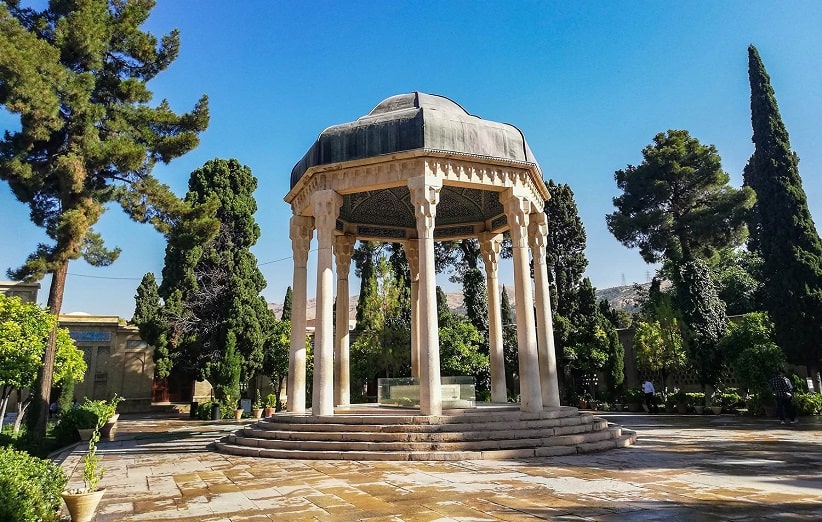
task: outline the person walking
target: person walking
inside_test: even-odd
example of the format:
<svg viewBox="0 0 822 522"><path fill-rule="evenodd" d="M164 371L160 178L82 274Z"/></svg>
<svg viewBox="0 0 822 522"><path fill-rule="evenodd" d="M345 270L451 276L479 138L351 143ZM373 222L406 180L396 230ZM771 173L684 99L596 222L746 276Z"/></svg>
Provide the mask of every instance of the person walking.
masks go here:
<svg viewBox="0 0 822 522"><path fill-rule="evenodd" d="M642 388L645 395L645 400L647 408L649 413L658 413L659 411L658 405L656 404L655 393L655 389L653 383L649 380L645 380L642 385Z"/></svg>
<svg viewBox="0 0 822 522"><path fill-rule="evenodd" d="M790 381L785 374L784 369L779 369L774 376L771 381L772 386L776 401L777 413L780 419L781 424L785 425L790 417L790 424L798 423L796 409L792 402L793 387Z"/></svg>

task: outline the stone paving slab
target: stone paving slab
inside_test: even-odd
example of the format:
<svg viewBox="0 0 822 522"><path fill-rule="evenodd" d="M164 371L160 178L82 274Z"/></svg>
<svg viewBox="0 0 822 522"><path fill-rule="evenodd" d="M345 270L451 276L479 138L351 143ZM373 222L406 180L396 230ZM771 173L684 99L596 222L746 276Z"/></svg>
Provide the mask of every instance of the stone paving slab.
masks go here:
<svg viewBox="0 0 822 522"><path fill-rule="evenodd" d="M185 418L121 416L115 441L101 441L99 450L106 473L101 484L108 489L98 511L96 522L173 520L214 522L295 521L361 521L376 522L447 521L521 521L544 520L577 521L741 521L822 520L822 420L802 418L799 425L784 427L770 419L729 416L606 414L607 419L638 432L637 445L595 454L491 461L419 462L279 460L219 454L208 449L209 444L243 424L198 421ZM70 477L69 487L81 483L83 447L79 444L58 458Z"/></svg>

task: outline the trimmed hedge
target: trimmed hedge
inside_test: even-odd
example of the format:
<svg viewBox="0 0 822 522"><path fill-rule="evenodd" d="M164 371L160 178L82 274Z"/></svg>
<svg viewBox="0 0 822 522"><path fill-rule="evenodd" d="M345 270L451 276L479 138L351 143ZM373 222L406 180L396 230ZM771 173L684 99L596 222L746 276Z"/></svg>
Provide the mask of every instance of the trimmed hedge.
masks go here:
<svg viewBox="0 0 822 522"><path fill-rule="evenodd" d="M67 478L62 469L51 461L31 456L27 453L8 448L0 448L0 520L22 522L49 522L58 521L61 504L60 494L67 482Z"/></svg>

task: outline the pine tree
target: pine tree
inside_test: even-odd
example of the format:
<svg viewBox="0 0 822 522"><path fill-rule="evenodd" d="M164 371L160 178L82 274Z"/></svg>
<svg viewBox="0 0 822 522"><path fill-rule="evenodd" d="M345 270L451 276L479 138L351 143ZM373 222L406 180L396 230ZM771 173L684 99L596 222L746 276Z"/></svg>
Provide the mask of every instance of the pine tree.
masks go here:
<svg viewBox="0 0 822 522"><path fill-rule="evenodd" d="M809 211L798 168L798 157L791 149L788 133L781 118L770 80L757 50L752 44L748 49L754 152L744 170L745 183L757 193L757 201L750 228L755 231L752 246L762 257L767 309L773 322L777 342L790 362L807 365L816 374L822 361L822 245Z"/></svg>
<svg viewBox="0 0 822 522"><path fill-rule="evenodd" d="M69 261L84 257L92 264L103 265L113 262L119 251L104 249L101 237L92 230L110 201L117 200L131 217L140 222L148 222L165 231L184 209L170 190L150 175L157 160L166 163L198 146L198 136L208 125L207 98L203 97L189 114L176 115L165 100L155 107L147 105L153 97L146 84L175 60L179 49L179 35L176 30L160 39L139 29L146 20L155 2L143 0L89 0L82 2L49 2L44 11L20 7L18 0L0 3L0 103L10 113L20 115L21 130L6 132L0 141L0 178L8 182L17 199L29 206L32 222L44 229L52 244L41 244L20 269L8 272L13 279L40 280L46 273L53 275L47 304L52 314L60 314ZM33 434L39 438L45 437L49 396L56 344L55 329L45 352L34 410Z"/></svg>
<svg viewBox="0 0 822 522"><path fill-rule="evenodd" d="M643 162L638 166L629 165L623 170L616 171L615 179L623 194L613 199L617 211L606 216L607 226L616 239L629 248L638 247L641 255L648 264L668 260L677 264L697 258L709 258L719 249L739 244L746 234L745 220L756 197L747 186L737 191L728 185L729 175L722 170L720 157L713 145L705 146L684 130L670 130L653 137L653 143L643 148Z"/></svg>

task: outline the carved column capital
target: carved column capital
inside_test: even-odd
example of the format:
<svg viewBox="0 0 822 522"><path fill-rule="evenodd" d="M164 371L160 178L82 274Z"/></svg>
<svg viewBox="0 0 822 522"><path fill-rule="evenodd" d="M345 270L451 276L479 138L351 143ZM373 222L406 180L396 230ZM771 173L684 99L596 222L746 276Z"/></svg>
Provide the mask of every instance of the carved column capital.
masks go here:
<svg viewBox="0 0 822 522"><path fill-rule="evenodd" d="M511 231L512 246L515 248L525 248L528 246L527 233L530 211L531 211L531 202L516 190L510 189L500 193L500 201L503 206Z"/></svg>
<svg viewBox="0 0 822 522"><path fill-rule="evenodd" d="M351 235L339 235L335 237L334 250L338 278L343 279L348 279L348 275L350 270L351 259L353 254L356 237Z"/></svg>
<svg viewBox="0 0 822 522"><path fill-rule="evenodd" d="M290 219L289 235L292 242L292 249L294 262L295 266L305 267L307 260L310 247L310 243L313 235L314 222L313 218L304 216L295 216Z"/></svg>
<svg viewBox="0 0 822 522"><path fill-rule="evenodd" d="M433 234L435 226L436 210L442 185L442 180L438 178L430 176L421 176L407 180L412 203L415 209L415 213L419 238L433 238Z"/></svg>
<svg viewBox="0 0 822 522"><path fill-rule="evenodd" d="M311 199L315 224L318 231L318 239L321 232L332 232L336 225L336 220L339 213L339 210L342 205L342 196L332 190L321 190L312 194Z"/></svg>
<svg viewBox="0 0 822 522"><path fill-rule="evenodd" d="M548 227L547 222L547 215L543 212L535 212L529 215L529 231L528 229L529 243L535 260L540 259L544 264L546 253Z"/></svg>
<svg viewBox="0 0 822 522"><path fill-rule="evenodd" d="M501 246L503 238L502 234L495 234L487 232L483 232L478 235L480 250L486 270L497 270L501 250Z"/></svg>
<svg viewBox="0 0 822 522"><path fill-rule="evenodd" d="M409 266L410 277L411 281L419 281L419 246L417 241L406 241L402 243Z"/></svg>

